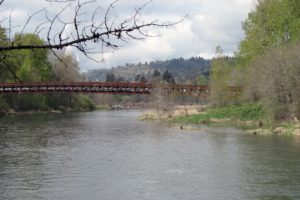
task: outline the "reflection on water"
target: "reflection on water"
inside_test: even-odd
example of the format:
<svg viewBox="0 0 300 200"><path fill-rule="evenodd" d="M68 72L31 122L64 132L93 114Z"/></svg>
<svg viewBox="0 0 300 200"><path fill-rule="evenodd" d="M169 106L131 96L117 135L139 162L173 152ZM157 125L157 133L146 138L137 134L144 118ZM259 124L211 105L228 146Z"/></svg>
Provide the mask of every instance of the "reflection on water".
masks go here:
<svg viewBox="0 0 300 200"><path fill-rule="evenodd" d="M127 200L154 199L170 200L177 199L236 199L281 200L300 199L300 139L289 136L259 136L249 135L239 130L230 128L214 128L202 127L198 130L188 131L170 127L156 122L143 122L136 120L138 112L116 111L108 112L81 113L61 115L42 115L0 118L0 199L73 199L104 199L108 200L123 199Z"/></svg>

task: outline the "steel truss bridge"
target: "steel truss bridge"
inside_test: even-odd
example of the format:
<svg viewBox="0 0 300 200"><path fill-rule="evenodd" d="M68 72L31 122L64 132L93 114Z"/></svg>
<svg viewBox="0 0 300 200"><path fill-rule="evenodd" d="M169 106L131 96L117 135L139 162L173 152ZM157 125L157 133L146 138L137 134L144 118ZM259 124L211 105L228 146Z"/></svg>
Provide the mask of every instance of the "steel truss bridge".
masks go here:
<svg viewBox="0 0 300 200"><path fill-rule="evenodd" d="M86 93L119 94L150 94L159 92L160 94L167 95L183 95L190 96L207 97L209 94L209 86L174 84L162 84L140 83L114 82L27 82L17 82L15 83L0 83L0 94L11 94L46 93ZM239 88L233 87L228 87L228 91L234 92L239 91Z"/></svg>

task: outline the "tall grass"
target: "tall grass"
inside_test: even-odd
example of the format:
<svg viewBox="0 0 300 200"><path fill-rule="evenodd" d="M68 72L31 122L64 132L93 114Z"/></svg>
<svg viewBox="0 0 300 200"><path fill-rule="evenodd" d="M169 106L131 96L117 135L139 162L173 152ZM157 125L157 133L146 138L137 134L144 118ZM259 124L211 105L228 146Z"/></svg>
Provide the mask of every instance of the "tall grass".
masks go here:
<svg viewBox="0 0 300 200"><path fill-rule="evenodd" d="M186 116L181 116L173 118L173 121L177 122L192 123L199 123L203 122L208 121L211 119L226 119L228 118L232 120L238 120L245 121L249 120L254 121L262 120L265 116L265 111L262 105L258 104L243 104L245 105L233 106L229 106L217 108L208 109L205 113L201 114Z"/></svg>

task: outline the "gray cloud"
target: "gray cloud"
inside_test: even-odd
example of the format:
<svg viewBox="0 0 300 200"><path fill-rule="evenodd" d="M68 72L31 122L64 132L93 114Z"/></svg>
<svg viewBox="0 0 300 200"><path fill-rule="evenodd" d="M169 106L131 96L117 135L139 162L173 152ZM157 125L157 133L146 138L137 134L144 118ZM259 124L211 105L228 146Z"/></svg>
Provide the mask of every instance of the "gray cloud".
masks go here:
<svg viewBox="0 0 300 200"><path fill-rule="evenodd" d="M105 55L106 61L103 63L97 64L85 58L77 53L81 62L80 65L83 70L95 68L108 67L119 65L129 62L134 62L181 57L199 56L212 57L214 54L214 50L217 45L221 45L226 54L232 54L237 48L238 42L244 37L241 26L241 22L245 19L247 15L255 5L256 0L159 0L155 0L143 9L143 16L145 20L150 20L157 19L161 21L172 21L177 20L188 14L189 18L182 23L171 28L162 30L152 29L148 32L155 33L159 33L161 37L149 38L142 41L132 41L126 44L120 49L114 52ZM40 9L47 7L51 15L57 12L63 7L63 4L58 5L53 3L49 4L43 0L24 0L21 7L19 0L8 0L2 5L0 19L6 17L8 13L13 12L13 19L15 24L22 24L28 13L32 13ZM122 0L117 3L116 8L113 12L120 18L127 16L133 13L135 8L147 2L143 0ZM92 10L98 5L102 10L102 14L109 4L109 1L98 0L94 6L86 10ZM72 6L66 11L65 18L69 18L73 15ZM31 27L41 22L41 17L37 17L32 20Z"/></svg>

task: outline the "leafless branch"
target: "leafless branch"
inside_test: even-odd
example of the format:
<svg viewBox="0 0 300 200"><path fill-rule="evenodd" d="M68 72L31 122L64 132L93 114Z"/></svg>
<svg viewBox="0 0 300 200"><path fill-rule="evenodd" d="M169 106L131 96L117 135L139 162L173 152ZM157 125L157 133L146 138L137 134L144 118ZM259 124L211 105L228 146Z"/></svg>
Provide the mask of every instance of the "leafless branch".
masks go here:
<svg viewBox="0 0 300 200"><path fill-rule="evenodd" d="M46 40L44 44L40 45L24 45L20 42L10 41L9 45L0 46L0 52L25 49L49 49L52 51L56 49L58 50L67 47L73 47L90 59L96 60L90 55L96 53L102 55L102 60L104 56L104 52L108 49L114 50L121 47L121 43L125 43L131 40L142 40L148 37L152 37L157 35L150 35L147 31L148 28L153 27L167 28L182 22L187 17L184 17L181 21L161 23L156 20L148 22L144 22L141 17L142 15L142 10L152 2L150 1L145 3L141 6L134 10L133 14L129 18L121 19L117 16L113 15L112 12L115 8L119 0L116 0L111 3L106 10L102 19L97 19L97 14L98 6L94 9L89 20L83 19L83 17L87 17L87 13L83 10L88 8L87 7L95 4L95 0L80 2L80 0L45 0L49 2L59 3L67 3L64 7L53 16L44 9L38 11L29 16L20 33L23 34L30 21L37 15L44 11L46 20L37 26L34 30L33 34L39 34L44 30L46 33ZM74 15L72 21L68 22L62 18L68 7L71 7L71 2L77 2L74 11ZM0 6L4 1L5 0L0 0Z"/></svg>
<svg viewBox="0 0 300 200"><path fill-rule="evenodd" d="M60 62L66 67L69 68L69 66L58 56L60 55L56 55L58 54L52 49L49 50L52 52L52 53L58 60Z"/></svg>
<svg viewBox="0 0 300 200"><path fill-rule="evenodd" d="M42 9L30 15L29 16L22 29L20 33L22 35L23 34L25 29L26 29L27 26L30 22L34 16L46 10L45 8L43 9Z"/></svg>

